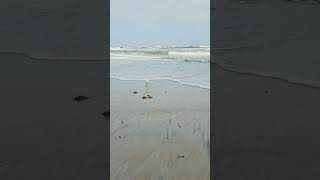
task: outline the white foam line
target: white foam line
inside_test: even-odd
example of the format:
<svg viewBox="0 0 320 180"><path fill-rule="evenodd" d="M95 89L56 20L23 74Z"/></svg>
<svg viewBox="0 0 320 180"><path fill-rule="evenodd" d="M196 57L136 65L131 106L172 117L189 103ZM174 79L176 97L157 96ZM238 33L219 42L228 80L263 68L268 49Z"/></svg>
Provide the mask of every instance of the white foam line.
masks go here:
<svg viewBox="0 0 320 180"><path fill-rule="evenodd" d="M165 80L177 82L181 84L195 87L199 88L204 89L210 90L210 87L205 86L197 84L189 83L185 83L175 79L166 78L162 78L146 79L132 79L124 78L114 77L110 77L110 79L115 79L123 81L145 81L147 82L159 80Z"/></svg>

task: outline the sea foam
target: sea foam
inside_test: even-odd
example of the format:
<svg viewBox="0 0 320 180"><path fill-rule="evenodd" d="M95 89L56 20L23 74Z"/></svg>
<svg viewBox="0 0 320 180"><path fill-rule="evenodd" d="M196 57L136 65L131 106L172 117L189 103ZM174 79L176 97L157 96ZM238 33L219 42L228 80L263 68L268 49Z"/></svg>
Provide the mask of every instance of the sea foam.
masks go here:
<svg viewBox="0 0 320 180"><path fill-rule="evenodd" d="M206 46L202 46L200 47L150 47L128 48L120 47L110 48L111 66L110 73L111 71L111 78L114 78L126 80L147 80L145 81L164 79L176 81L185 84L206 88L210 89L210 64L208 63L210 58L210 47Z"/></svg>

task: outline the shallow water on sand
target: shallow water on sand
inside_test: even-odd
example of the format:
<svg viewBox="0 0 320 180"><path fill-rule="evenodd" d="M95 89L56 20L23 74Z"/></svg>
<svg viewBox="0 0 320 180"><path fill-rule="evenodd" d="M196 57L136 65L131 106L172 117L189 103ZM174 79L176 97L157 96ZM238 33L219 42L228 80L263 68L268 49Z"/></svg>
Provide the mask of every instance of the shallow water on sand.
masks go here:
<svg viewBox="0 0 320 180"><path fill-rule="evenodd" d="M185 84L202 87L203 88L210 88L210 66L209 62L210 56L210 48L208 47L179 48L175 47L169 48L115 48L111 49L111 64L110 70L111 78L115 78L125 80L151 80L164 79L173 80Z"/></svg>

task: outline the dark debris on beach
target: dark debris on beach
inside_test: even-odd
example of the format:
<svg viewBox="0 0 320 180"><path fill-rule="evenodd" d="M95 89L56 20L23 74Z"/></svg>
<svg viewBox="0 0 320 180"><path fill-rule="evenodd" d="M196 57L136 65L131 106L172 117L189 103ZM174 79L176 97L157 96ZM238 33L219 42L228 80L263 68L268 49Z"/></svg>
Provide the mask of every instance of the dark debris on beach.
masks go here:
<svg viewBox="0 0 320 180"><path fill-rule="evenodd" d="M86 96L78 96L73 99L79 103L85 100L88 100L90 98Z"/></svg>
<svg viewBox="0 0 320 180"><path fill-rule="evenodd" d="M146 96L142 96L142 99L149 99L154 98L152 96L148 95Z"/></svg>
<svg viewBox="0 0 320 180"><path fill-rule="evenodd" d="M104 112L101 114L105 117L110 117L110 111L108 110Z"/></svg>

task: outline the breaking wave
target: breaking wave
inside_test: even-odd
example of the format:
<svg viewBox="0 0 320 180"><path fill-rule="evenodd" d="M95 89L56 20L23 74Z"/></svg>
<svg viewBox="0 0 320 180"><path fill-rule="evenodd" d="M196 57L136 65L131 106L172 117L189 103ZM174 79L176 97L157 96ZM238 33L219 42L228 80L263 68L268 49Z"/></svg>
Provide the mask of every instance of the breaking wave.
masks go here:
<svg viewBox="0 0 320 180"><path fill-rule="evenodd" d="M110 72L111 74L111 78L130 80L156 80L163 79L176 81L183 84L186 84L200 87L210 89L210 46L195 46L181 47L175 46L177 47L140 47L136 48L124 47L116 47L110 48L111 66Z"/></svg>
<svg viewBox="0 0 320 180"><path fill-rule="evenodd" d="M201 62L209 62L210 56L210 47L208 46L200 46L196 47L144 47L134 48L118 47L110 48L110 52L111 58L113 60L158 60L160 59L165 60L179 60L189 62L194 62L192 61Z"/></svg>

